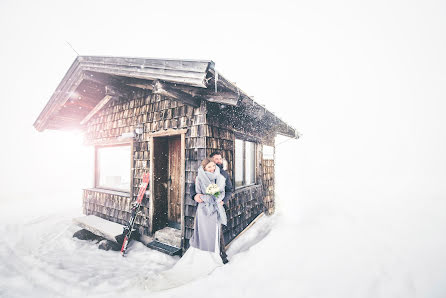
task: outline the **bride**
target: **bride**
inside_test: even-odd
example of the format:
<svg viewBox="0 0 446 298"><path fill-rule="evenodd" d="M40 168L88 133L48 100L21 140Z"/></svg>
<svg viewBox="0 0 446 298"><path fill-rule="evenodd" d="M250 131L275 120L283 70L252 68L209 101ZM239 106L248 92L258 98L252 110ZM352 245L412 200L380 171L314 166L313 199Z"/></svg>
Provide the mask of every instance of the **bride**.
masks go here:
<svg viewBox="0 0 446 298"><path fill-rule="evenodd" d="M176 287L204 276L210 273L218 267L223 266L222 260L220 256L219 236L220 228L220 224L227 224L226 213L222 203L225 193L225 177L220 174L220 170L210 158L205 158L198 170L198 174L195 181L195 186L197 194L201 194L202 202L198 203L194 225L194 232L190 240L190 246L177 263L170 269L150 277L145 280L144 284L146 289L152 290L161 290Z"/></svg>

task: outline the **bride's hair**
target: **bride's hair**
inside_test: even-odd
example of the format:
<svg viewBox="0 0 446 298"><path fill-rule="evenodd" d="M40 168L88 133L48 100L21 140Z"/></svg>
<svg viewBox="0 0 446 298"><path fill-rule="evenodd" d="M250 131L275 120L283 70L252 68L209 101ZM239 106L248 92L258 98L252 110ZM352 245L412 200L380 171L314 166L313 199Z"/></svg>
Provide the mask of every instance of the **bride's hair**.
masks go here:
<svg viewBox="0 0 446 298"><path fill-rule="evenodd" d="M202 162L201 164L203 168L204 170L206 166L206 165L211 162L212 162L214 161L210 158L205 158Z"/></svg>

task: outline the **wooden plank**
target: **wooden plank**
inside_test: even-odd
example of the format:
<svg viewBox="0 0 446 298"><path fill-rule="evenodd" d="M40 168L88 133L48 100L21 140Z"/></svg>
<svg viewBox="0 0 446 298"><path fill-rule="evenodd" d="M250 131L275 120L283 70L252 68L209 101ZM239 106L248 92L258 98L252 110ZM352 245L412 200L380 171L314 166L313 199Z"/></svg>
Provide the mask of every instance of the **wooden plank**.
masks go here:
<svg viewBox="0 0 446 298"><path fill-rule="evenodd" d="M109 74L92 71L84 71L85 73L83 82L99 85L96 89L99 90L99 96L107 95L118 96L127 98L132 92L138 90L124 83L118 78Z"/></svg>
<svg viewBox="0 0 446 298"><path fill-rule="evenodd" d="M136 68L135 69L122 67L111 65L112 66L105 65L83 64L82 67L84 70L93 71L115 75L135 78L139 78L149 80L154 80L158 79L171 82L195 86L198 87L205 88L204 82L204 74L197 75L197 73L167 73L163 70L157 71L153 69L147 69L143 70Z"/></svg>
<svg viewBox="0 0 446 298"><path fill-rule="evenodd" d="M143 66L145 68L154 68L166 70L187 71L204 72L215 63L211 60L182 59L155 58L133 57L123 57L101 56L79 56L79 60L86 62L108 64L115 64L139 67Z"/></svg>
<svg viewBox="0 0 446 298"><path fill-rule="evenodd" d="M126 85L142 89L153 90L153 85L152 83L148 84L150 83L145 84L135 83L127 83Z"/></svg>
<svg viewBox="0 0 446 298"><path fill-rule="evenodd" d="M94 215L89 215L80 217L76 218L73 218L73 222L82 228L86 229L95 234L96 235L103 237L111 241L117 242L115 237L122 234L124 226L114 222L109 221Z"/></svg>
<svg viewBox="0 0 446 298"><path fill-rule="evenodd" d="M131 144L131 140L127 139L121 139L123 140L117 139L105 139L107 140L101 139L96 139L89 142L89 145L108 146L106 145L122 145L126 144L130 145Z"/></svg>
<svg viewBox="0 0 446 298"><path fill-rule="evenodd" d="M181 224L181 202L180 193L181 157L181 138L176 137L168 139L169 154L169 159L168 170L169 174L168 185L169 189L168 202L169 207L168 210L168 220Z"/></svg>
<svg viewBox="0 0 446 298"><path fill-rule="evenodd" d="M185 217L184 209L185 203L185 165L186 161L185 156L185 138L186 132L185 132L181 134L181 157L180 178L180 186L181 207L181 248L184 249L184 243Z"/></svg>
<svg viewBox="0 0 446 298"><path fill-rule="evenodd" d="M81 120L80 124L82 125L84 124L103 107L114 97L110 95L106 95L95 107L85 118Z"/></svg>
<svg viewBox="0 0 446 298"><path fill-rule="evenodd" d="M197 98L192 97L190 94L181 91L172 87L170 84L162 83L158 80L157 79L154 83L154 87L152 92L153 94L157 94L169 97L186 103L195 107L199 107L200 105L200 100Z"/></svg>
<svg viewBox="0 0 446 298"><path fill-rule="evenodd" d="M204 97L204 99L210 102L212 102L224 104L234 106L236 106L240 97L238 96L240 95L230 92L217 92L219 93L212 94L212 93Z"/></svg>
<svg viewBox="0 0 446 298"><path fill-rule="evenodd" d="M188 129L166 129L168 130L159 131L151 133L148 134L152 137L170 136L175 135L184 134L186 133Z"/></svg>

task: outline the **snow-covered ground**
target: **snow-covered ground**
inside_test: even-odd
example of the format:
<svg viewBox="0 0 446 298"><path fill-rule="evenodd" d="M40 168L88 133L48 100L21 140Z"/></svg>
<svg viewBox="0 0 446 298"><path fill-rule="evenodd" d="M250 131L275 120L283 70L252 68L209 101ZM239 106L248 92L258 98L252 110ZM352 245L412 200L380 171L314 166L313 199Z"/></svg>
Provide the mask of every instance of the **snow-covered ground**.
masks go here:
<svg viewBox="0 0 446 298"><path fill-rule="evenodd" d="M133 243L127 258L122 258L118 252L99 250L94 242L84 241L71 237L78 228L72 224L71 218L81 215L78 194L65 195L67 204L61 205L53 204L57 197L33 200L5 201L1 202L0 297L134 297L143 295L153 297L263 297L405 297L446 297L446 241L444 236L446 201L439 199L408 199L402 204L395 200L356 200L340 199L332 196L325 199L315 198L311 201L278 192L278 211L272 216L263 216L245 233L232 244L227 252L231 263L217 269L208 277L177 288L155 293L132 286L132 280L172 267L178 259L150 249L137 242ZM21 208L18 202L23 203L28 208Z"/></svg>

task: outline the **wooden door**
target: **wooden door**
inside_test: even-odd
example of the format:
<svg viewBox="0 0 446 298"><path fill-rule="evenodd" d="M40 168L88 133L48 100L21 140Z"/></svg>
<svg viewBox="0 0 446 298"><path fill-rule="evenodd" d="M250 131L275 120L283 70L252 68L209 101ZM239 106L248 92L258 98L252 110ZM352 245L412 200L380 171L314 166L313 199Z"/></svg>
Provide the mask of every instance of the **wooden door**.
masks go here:
<svg viewBox="0 0 446 298"><path fill-rule="evenodd" d="M181 137L173 137L168 139L169 157L168 171L169 175L168 180L168 218L169 226L180 229L181 227L181 196L180 198L181 191L180 187L181 169Z"/></svg>

